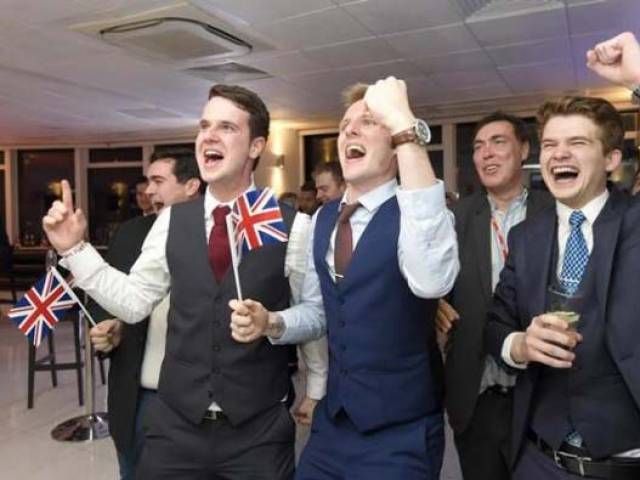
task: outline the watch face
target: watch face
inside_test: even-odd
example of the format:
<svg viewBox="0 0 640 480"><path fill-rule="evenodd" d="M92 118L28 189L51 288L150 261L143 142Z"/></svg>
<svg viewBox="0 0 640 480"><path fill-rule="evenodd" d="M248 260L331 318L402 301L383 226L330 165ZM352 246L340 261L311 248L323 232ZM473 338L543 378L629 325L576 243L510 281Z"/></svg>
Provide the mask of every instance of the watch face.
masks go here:
<svg viewBox="0 0 640 480"><path fill-rule="evenodd" d="M431 140L431 132L427 124L424 120L418 119L417 118L414 128L415 133L420 144L425 145L429 144Z"/></svg>

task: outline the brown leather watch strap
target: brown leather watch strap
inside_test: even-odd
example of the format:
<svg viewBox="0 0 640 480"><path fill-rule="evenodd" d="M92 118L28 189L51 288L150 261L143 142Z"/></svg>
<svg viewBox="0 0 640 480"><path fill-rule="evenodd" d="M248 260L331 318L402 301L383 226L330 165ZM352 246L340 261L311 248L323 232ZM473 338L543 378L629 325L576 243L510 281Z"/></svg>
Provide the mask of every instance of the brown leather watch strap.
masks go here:
<svg viewBox="0 0 640 480"><path fill-rule="evenodd" d="M392 136L392 148L396 148L400 145L405 143L416 142L417 138L414 127L412 127L397 133Z"/></svg>

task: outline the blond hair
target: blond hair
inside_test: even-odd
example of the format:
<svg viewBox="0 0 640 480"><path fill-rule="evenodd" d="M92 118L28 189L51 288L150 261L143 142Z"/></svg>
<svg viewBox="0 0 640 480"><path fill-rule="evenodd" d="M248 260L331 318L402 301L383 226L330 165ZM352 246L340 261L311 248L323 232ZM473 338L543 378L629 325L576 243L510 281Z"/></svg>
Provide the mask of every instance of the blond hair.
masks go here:
<svg viewBox="0 0 640 480"><path fill-rule="evenodd" d="M346 110L352 105L357 102L363 99L369 86L370 85L363 83L359 82L346 88L342 93L343 106Z"/></svg>

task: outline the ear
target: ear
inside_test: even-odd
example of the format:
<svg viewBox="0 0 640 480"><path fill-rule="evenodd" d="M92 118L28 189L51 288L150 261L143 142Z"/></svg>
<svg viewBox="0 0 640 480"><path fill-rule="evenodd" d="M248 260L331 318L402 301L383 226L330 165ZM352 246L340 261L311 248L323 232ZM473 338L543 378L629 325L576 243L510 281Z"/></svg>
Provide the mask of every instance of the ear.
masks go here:
<svg viewBox="0 0 640 480"><path fill-rule="evenodd" d="M251 141L250 146L249 154L250 158L255 160L257 158L261 155L266 145L266 139L263 137L256 137Z"/></svg>
<svg viewBox="0 0 640 480"><path fill-rule="evenodd" d="M530 146L529 142L525 142L522 144L521 155L521 162L523 165L529 156L530 150Z"/></svg>
<svg viewBox="0 0 640 480"><path fill-rule="evenodd" d="M185 191L188 197L193 197L197 195L201 185L201 180L197 178L191 178L185 182Z"/></svg>
<svg viewBox="0 0 640 480"><path fill-rule="evenodd" d="M616 169L620 164L622 160L622 152L618 149L614 149L606 155L606 171L610 173Z"/></svg>

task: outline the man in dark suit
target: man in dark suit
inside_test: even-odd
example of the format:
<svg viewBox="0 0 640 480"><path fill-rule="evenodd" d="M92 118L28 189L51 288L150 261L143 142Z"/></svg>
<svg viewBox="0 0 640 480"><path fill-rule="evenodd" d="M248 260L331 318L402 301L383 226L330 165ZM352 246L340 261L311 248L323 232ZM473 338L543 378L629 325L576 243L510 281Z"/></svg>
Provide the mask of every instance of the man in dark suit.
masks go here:
<svg viewBox="0 0 640 480"><path fill-rule="evenodd" d="M631 357L620 346L629 346L625 331L633 332L638 312L623 312L615 319L610 312L614 311L611 278L617 247L621 240L620 227L629 199L614 189L607 189L607 176L621 162L624 131L621 117L612 105L600 98L566 97L544 104L539 111L541 142L540 164L544 180L557 204L515 227L509 238L509 255L494 296L485 331L486 348L495 358L519 373L515 389L512 440L513 479L520 480L578 478L582 476L611 479L640 478L640 463L635 459L640 443L640 407L632 393L638 389L637 375L629 375ZM567 297L574 303L561 309L580 314L576 332L553 304L555 295Z"/></svg>
<svg viewBox="0 0 640 480"><path fill-rule="evenodd" d="M164 352L164 340L158 340L166 336L166 311L159 312L159 318L154 318L155 310L152 315L154 329L163 331L159 334L147 338L149 319L131 326L115 318L94 303L94 318L101 322L90 330L95 349L110 354L108 405L110 432L116 447L122 480L133 480L136 466L144 445L144 438L141 426L141 420L150 397L155 394L160 365L155 359L154 352L159 351ZM161 211L164 207L198 197L201 184L197 165L193 152L187 149L166 149L160 157L154 152L151 156L147 175L145 196L156 211ZM140 253L141 246L157 216L153 214L136 217L122 224L116 232L110 244L105 260L116 269L127 274Z"/></svg>
<svg viewBox="0 0 640 480"><path fill-rule="evenodd" d="M473 158L477 174L485 190L461 200L454 207L461 268L454 287L447 299L440 301L437 316L437 327L442 334L449 335L446 345L445 380L445 403L454 434L462 470L465 480L483 479L501 480L510 478L509 451L511 428L512 392L516 377L507 373L484 351L483 336L486 314L507 253L506 240L510 229L526 217L530 217L553 202L547 193L523 188L522 165L529 155L529 136L524 122L515 116L501 112L496 112L481 119L476 127L473 144Z"/></svg>

